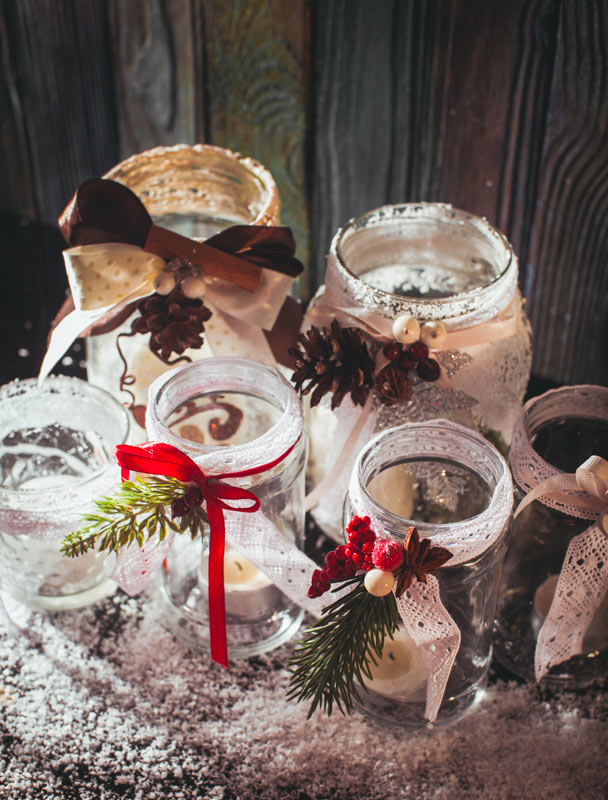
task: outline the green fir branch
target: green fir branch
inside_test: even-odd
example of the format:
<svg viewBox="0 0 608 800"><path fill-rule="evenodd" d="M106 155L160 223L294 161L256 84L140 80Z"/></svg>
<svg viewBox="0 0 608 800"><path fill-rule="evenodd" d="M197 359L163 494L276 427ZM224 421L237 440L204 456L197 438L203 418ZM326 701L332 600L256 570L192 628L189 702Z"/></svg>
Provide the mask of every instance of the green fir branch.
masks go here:
<svg viewBox="0 0 608 800"><path fill-rule="evenodd" d="M376 665L381 657L386 636L392 638L398 626L398 615L395 598L392 592L383 597L376 597L369 593L363 584L363 574L341 584L335 592L351 584L354 588L324 609L320 618L305 634L290 661L291 677L287 698L299 701L311 700L308 719L319 706L330 716L335 705L342 714L351 713L355 701L360 701L357 684L366 691L365 678L371 680L371 664Z"/></svg>
<svg viewBox="0 0 608 800"><path fill-rule="evenodd" d="M134 481L126 481L117 487L113 496L101 498L95 501L98 513L83 514L84 527L63 538L62 553L69 557L77 557L92 549L117 553L135 541L139 547L158 534L159 541L163 541L170 530L180 533L190 529L192 538L202 535L208 517L200 507L190 509L187 514L177 520L171 518L170 507L173 501L184 496L189 485L172 478L149 478L145 480L139 477Z"/></svg>

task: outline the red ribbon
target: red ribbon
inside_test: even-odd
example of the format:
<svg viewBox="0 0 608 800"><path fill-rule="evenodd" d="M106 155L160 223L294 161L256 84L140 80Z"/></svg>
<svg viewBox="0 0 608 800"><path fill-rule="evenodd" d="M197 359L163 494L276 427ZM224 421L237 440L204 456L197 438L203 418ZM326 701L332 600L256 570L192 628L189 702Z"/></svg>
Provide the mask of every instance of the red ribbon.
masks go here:
<svg viewBox="0 0 608 800"><path fill-rule="evenodd" d="M208 576L211 658L228 668L224 584L224 565L225 531L224 510L253 513L260 509L260 500L251 491L220 482L226 478L239 478L262 473L271 469L285 459L297 444L297 440L283 454L273 461L250 469L207 476L191 458L178 449L166 443L150 442L141 446L121 445L116 446L116 460L121 469L121 476L123 481L128 479L130 471L175 478L185 483L194 482L200 489L209 519L210 528ZM246 506L234 506L225 501L248 500L252 503Z"/></svg>

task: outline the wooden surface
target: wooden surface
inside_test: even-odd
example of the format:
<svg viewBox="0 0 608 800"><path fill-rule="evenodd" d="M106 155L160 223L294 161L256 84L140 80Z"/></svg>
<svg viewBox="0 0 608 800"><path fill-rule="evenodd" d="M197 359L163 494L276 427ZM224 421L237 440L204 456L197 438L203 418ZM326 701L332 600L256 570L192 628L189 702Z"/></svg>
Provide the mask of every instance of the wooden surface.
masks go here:
<svg viewBox="0 0 608 800"><path fill-rule="evenodd" d="M282 221L294 228L300 256L310 268L301 288L305 296L322 281L325 254L336 228L353 216L386 202L441 200L486 216L506 232L520 256L521 279L534 329L534 373L548 381L608 383L608 54L608 3L604 0L424 0L128 0L4 0L0 5L0 94L2 174L0 200L5 235L1 247L4 269L11 272L3 325L22 324L18 310L27 304L33 341L43 341L50 319L49 298L24 286L23 269L31 270L30 250L21 248L25 224L50 228L79 182L101 173L126 156L157 144L209 141L261 159L277 180L283 204ZM55 238L45 231L37 246L47 243L29 283L66 286ZM35 372L37 364L15 359L12 348L1 377Z"/></svg>

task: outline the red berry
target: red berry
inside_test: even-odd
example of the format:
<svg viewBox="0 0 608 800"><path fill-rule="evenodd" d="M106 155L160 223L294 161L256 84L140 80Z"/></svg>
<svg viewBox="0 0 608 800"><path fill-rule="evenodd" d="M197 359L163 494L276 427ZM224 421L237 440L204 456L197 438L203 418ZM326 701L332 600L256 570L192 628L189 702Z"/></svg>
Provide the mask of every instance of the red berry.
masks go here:
<svg viewBox="0 0 608 800"><path fill-rule="evenodd" d="M349 545L345 547L345 555L347 559L351 559L354 552L355 552L353 548Z"/></svg>
<svg viewBox="0 0 608 800"><path fill-rule="evenodd" d="M378 540L375 545L372 556L373 565L379 569L386 571L394 571L403 563L404 555L404 549L399 543L393 540Z"/></svg>
<svg viewBox="0 0 608 800"><path fill-rule="evenodd" d="M335 552L331 551L326 554L325 561L328 566L334 566L337 562L337 558Z"/></svg>
<svg viewBox="0 0 608 800"><path fill-rule="evenodd" d="M330 581L332 580L336 580L340 577L340 573L338 569L334 566L326 568L325 573L326 571L326 576Z"/></svg>
<svg viewBox="0 0 608 800"><path fill-rule="evenodd" d="M309 598L314 599L320 596L321 596L322 592L318 589L315 587L311 586L308 590L308 596Z"/></svg>
<svg viewBox="0 0 608 800"><path fill-rule="evenodd" d="M439 378L441 370L439 363L435 359L427 358L419 363L417 367L417 375L423 380L429 382L434 382Z"/></svg>
<svg viewBox="0 0 608 800"><path fill-rule="evenodd" d="M189 508L183 498L176 498L171 504L171 510L173 517L179 517L183 516L189 512Z"/></svg>
<svg viewBox="0 0 608 800"><path fill-rule="evenodd" d="M413 343L409 349L409 352L413 358L417 361L421 361L427 358L429 353L428 347L421 341L416 341L418 342Z"/></svg>
<svg viewBox="0 0 608 800"><path fill-rule="evenodd" d="M192 508L200 506L203 500L202 494L200 490L197 486L191 486L185 493L183 499L186 504L189 508Z"/></svg>
<svg viewBox="0 0 608 800"><path fill-rule="evenodd" d="M407 371L416 367L417 361L408 350L404 352L401 356L398 361L398 365Z"/></svg>
<svg viewBox="0 0 608 800"><path fill-rule="evenodd" d="M362 545L362 551L366 554L371 554L373 550L374 546L373 542L369 541Z"/></svg>
<svg viewBox="0 0 608 800"><path fill-rule="evenodd" d="M356 572L356 567L353 561L347 561L344 567L344 571L345 577L350 578L348 577L353 577Z"/></svg>
<svg viewBox="0 0 608 800"><path fill-rule="evenodd" d="M330 583L328 582L322 582L317 585L322 594L330 589Z"/></svg>
<svg viewBox="0 0 608 800"><path fill-rule="evenodd" d="M315 569L312 574L312 578L311 578L313 582L320 580L322 576L322 574L321 570L317 569Z"/></svg>
<svg viewBox="0 0 608 800"><path fill-rule="evenodd" d="M337 559L342 562L346 560L347 557L346 552L347 548L345 545L341 545L336 548L335 553Z"/></svg>
<svg viewBox="0 0 608 800"><path fill-rule="evenodd" d="M383 351L384 356L390 360L393 360L399 357L402 353L403 349L401 344L395 341L384 344Z"/></svg>

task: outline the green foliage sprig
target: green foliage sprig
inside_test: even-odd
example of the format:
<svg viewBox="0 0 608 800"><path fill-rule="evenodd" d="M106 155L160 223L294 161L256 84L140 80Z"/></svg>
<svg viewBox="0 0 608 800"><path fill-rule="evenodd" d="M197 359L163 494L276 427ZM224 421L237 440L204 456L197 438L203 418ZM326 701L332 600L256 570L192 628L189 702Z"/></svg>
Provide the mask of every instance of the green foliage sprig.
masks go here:
<svg viewBox="0 0 608 800"><path fill-rule="evenodd" d="M342 714L351 713L355 701L360 701L357 684L365 690L365 678L372 679L370 664L377 665L376 657L381 659L386 635L392 639L398 624L398 612L393 592L383 597L372 596L363 585L364 575L359 575L341 584L334 592L352 584L354 588L324 609L321 617L305 634L290 661L291 677L288 698L299 701L312 700L308 719L319 705L330 716L335 705Z"/></svg>
<svg viewBox="0 0 608 800"><path fill-rule="evenodd" d="M145 480L138 477L135 481L125 481L115 491L113 496L100 498L95 503L99 513L90 513L83 515L84 527L63 538L62 553L69 557L75 557L97 547L101 551L117 552L135 541L140 548L148 540L157 534L161 542L170 530L180 533L190 529L192 540L203 533L203 526L208 522L206 513L199 507L190 508L187 513L177 519L172 518L170 508L173 501L183 497L190 485L172 478L149 478Z"/></svg>

